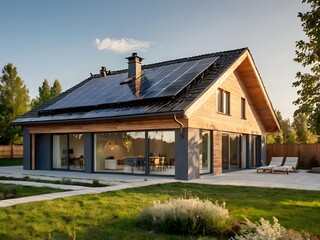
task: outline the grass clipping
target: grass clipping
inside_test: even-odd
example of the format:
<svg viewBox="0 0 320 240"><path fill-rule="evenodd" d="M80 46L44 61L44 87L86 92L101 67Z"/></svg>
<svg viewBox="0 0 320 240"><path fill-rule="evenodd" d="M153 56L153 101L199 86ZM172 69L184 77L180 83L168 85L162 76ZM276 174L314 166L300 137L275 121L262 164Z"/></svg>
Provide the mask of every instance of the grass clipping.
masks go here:
<svg viewBox="0 0 320 240"><path fill-rule="evenodd" d="M176 199L172 199L166 202L162 203L159 201L154 201L152 205L149 207L142 209L141 213L138 219L139 226L152 230L165 233L188 235L196 236L203 235L201 236L210 235L221 236L230 233L232 226L232 222L228 211L225 207L225 203L222 204L214 203L208 200L202 200L193 197L188 199L182 198Z"/></svg>

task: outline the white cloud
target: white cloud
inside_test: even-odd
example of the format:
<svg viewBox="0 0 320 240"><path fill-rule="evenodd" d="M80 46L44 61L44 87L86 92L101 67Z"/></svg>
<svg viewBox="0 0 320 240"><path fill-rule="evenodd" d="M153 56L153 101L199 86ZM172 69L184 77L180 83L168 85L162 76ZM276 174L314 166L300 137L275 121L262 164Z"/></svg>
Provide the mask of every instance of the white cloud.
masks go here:
<svg viewBox="0 0 320 240"><path fill-rule="evenodd" d="M124 53L136 51L144 51L150 47L150 42L146 41L141 41L133 39L127 38L116 39L106 38L102 40L98 38L95 39L95 44L99 50L110 51L118 52L119 53Z"/></svg>

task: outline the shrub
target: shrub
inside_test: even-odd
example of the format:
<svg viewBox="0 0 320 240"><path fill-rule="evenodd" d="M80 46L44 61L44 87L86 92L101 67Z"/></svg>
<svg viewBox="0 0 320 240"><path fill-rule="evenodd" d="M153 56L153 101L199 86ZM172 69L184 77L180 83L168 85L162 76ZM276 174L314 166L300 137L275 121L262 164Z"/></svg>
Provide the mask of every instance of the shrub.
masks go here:
<svg viewBox="0 0 320 240"><path fill-rule="evenodd" d="M62 178L61 180L61 184L67 185L71 185L72 184L72 180L69 178Z"/></svg>
<svg viewBox="0 0 320 240"><path fill-rule="evenodd" d="M297 232L292 230L288 230L282 226L279 223L277 218L273 217L273 219L274 223L272 224L267 220L263 218L260 219L260 223L254 224L248 220L247 220L246 224L247 226L242 228L241 232L240 230L240 235L236 235L235 238L237 240L245 240L249 239L256 240L298 240L309 239L309 236L304 236Z"/></svg>
<svg viewBox="0 0 320 240"><path fill-rule="evenodd" d="M22 179L22 180L27 181L31 180L30 179L30 177L28 176L24 176Z"/></svg>
<svg viewBox="0 0 320 240"><path fill-rule="evenodd" d="M172 199L166 202L162 203L158 201L153 202L152 206L142 209L141 213L138 219L139 226L161 232L196 236L203 235L217 235L219 236L224 235L230 232L232 227L232 222L228 211L225 207L225 202L221 205L217 203L213 203L208 200L203 201L194 197L189 199Z"/></svg>
<svg viewBox="0 0 320 240"><path fill-rule="evenodd" d="M100 185L99 180L97 179L93 179L92 182L93 187L99 187Z"/></svg>
<svg viewBox="0 0 320 240"><path fill-rule="evenodd" d="M5 198L4 194L1 192L0 193L0 200L4 200Z"/></svg>
<svg viewBox="0 0 320 240"><path fill-rule="evenodd" d="M17 186L13 185L7 185L3 186L3 187L1 191L3 195L4 199L12 198L15 197L15 196L17 192Z"/></svg>

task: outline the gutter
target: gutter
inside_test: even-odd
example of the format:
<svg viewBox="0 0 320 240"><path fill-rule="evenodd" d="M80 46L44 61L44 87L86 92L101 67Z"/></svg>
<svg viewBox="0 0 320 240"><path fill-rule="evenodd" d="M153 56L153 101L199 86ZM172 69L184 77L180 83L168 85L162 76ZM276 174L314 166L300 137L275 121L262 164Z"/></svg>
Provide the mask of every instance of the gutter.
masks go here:
<svg viewBox="0 0 320 240"><path fill-rule="evenodd" d="M183 133L183 127L184 127L183 123L178 120L176 116L176 113L174 113L173 118L174 116L174 120L180 125L180 133L182 140L184 136Z"/></svg>
<svg viewBox="0 0 320 240"><path fill-rule="evenodd" d="M142 114L132 115L126 115L115 117L111 117L91 118L86 118L70 119L64 120L66 119L56 120L35 121L21 122L12 122L11 121L10 126L14 126L18 125L22 126L27 125L35 125L44 124L42 125L51 124L62 123L66 123L87 122L94 122L106 120L120 120L125 119L142 118L147 117L166 116L170 115L173 113L174 115L179 114L183 114L183 111L178 111L176 112L171 112L157 113L153 113L145 114L147 113ZM40 117L35 117L31 119L38 118ZM184 125L181 122L182 126Z"/></svg>

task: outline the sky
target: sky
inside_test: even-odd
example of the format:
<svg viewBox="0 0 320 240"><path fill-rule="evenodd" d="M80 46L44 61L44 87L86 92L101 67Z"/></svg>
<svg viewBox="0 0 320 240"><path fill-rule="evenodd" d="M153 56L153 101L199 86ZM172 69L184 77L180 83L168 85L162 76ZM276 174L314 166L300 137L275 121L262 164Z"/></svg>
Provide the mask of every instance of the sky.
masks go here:
<svg viewBox="0 0 320 240"><path fill-rule="evenodd" d="M59 79L64 91L87 78L93 73L98 73L102 65L111 71L128 68L126 58L133 52L144 58L143 64L146 64L209 53L248 47L251 53L274 108L281 111L283 117L292 119L294 111L298 108L291 103L297 98L297 88L292 87L296 72L305 70L298 64L294 62L296 41L305 38L300 21L297 17L298 12L308 11L308 6L299 0L154 0L141 0L137 1L125 0L56 0L52 1L34 0L0 0L0 69L10 62L17 67L18 73L28 88L31 98L35 97L44 79L47 79L52 86L54 79Z"/></svg>

